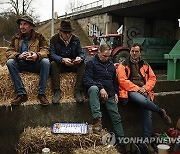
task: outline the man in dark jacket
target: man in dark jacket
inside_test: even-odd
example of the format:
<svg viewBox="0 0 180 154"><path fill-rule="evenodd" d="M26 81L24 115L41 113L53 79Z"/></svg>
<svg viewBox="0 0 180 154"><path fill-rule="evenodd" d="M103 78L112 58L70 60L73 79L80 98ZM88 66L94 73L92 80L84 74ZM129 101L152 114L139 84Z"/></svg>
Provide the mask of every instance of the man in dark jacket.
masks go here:
<svg viewBox="0 0 180 154"><path fill-rule="evenodd" d="M113 123L114 132L117 139L123 137L124 137L124 133L121 121L121 117L118 111L117 105L118 101L118 88L116 74L116 70L112 61L109 59L111 55L111 50L108 44L102 44L99 49L99 53L90 59L86 64L85 72L83 80L83 82L88 91L89 98L92 115L94 119L93 130L94 133L100 133L100 132L102 128L102 121L101 123L102 114L100 110L100 103L104 103L107 109L111 119Z"/></svg>
<svg viewBox="0 0 180 154"><path fill-rule="evenodd" d="M76 102L83 102L83 98L82 94L83 88L82 79L84 72L85 65L84 62L84 53L81 46L79 38L73 34L72 33L74 30L71 25L70 21L64 20L63 20L60 25L59 33L56 34L51 38L50 43L50 59L52 60L51 65L52 86L54 94L52 101L54 104L59 103L61 90L60 89L60 82L59 73L66 72L77 72L76 82L75 87L75 94Z"/></svg>
<svg viewBox="0 0 180 154"><path fill-rule="evenodd" d="M18 33L14 36L13 36L9 47L6 52L6 56L8 60L7 62L7 66L9 70L12 80L14 84L17 95L17 97L16 98L12 100L11 105L19 105L23 102L27 101L28 97L22 81L20 77L19 72L23 71L34 72L38 72L40 76L38 92L38 98L40 101L42 105L48 105L49 103L47 99L46 100L45 92L46 84L48 79L49 73L50 64L48 58L49 51L48 50L48 46L46 41L44 37L40 34L34 31L35 24L33 23L33 19L30 17L25 15L23 16L17 20L17 24L19 25L20 29L20 33Z"/></svg>

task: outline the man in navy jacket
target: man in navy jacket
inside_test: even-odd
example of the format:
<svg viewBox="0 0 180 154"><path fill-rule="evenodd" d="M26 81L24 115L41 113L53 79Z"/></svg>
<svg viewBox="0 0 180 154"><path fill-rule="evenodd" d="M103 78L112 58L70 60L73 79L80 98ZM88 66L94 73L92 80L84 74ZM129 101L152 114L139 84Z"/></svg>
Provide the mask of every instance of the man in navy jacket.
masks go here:
<svg viewBox="0 0 180 154"><path fill-rule="evenodd" d="M94 119L93 128L92 128L94 133L100 133L100 132L102 128L102 121L101 123L102 114L100 110L100 103L104 103L107 109L111 119L113 123L114 132L117 139L123 137L124 137L124 133L121 121L121 117L118 111L117 102L118 104L118 87L116 75L116 70L113 63L110 58L111 54L111 50L109 45L103 43L100 47L99 52L86 63L85 73L84 75L83 82L85 86L88 91L89 98L92 115Z"/></svg>
<svg viewBox="0 0 180 154"><path fill-rule="evenodd" d="M54 93L53 100L52 98L52 103L59 103L60 95L60 84L59 73L66 72L77 72L76 82L75 87L75 94L76 102L83 102L82 92L83 90L82 77L83 79L84 70L85 66L84 61L84 53L81 46L80 41L78 37L72 33L74 30L71 25L70 21L66 20L63 20L60 25L59 33L56 34L51 38L50 43L50 54L51 66L52 86Z"/></svg>

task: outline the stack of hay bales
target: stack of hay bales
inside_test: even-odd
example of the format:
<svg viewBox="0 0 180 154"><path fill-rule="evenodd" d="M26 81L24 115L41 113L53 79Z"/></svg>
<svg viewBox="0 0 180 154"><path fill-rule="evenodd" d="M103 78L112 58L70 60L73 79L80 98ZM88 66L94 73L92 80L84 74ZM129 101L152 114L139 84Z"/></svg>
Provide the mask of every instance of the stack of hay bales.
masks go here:
<svg viewBox="0 0 180 154"><path fill-rule="evenodd" d="M73 154L73 153L77 154L81 153L82 154L92 154L94 150L95 152L101 154L99 153L110 154L117 154L117 150L113 147L109 148L103 146L101 142L101 140L102 136L106 133L105 132L104 130L100 135L94 134L90 131L89 134L85 135L73 134L53 134L51 133L51 129L46 127L39 127L33 128L27 127L21 135L17 149L18 153L21 154L37 153L41 153L42 149L46 147L50 148L52 152L60 154L60 153L65 154Z"/></svg>
<svg viewBox="0 0 180 154"><path fill-rule="evenodd" d="M4 67L0 67L0 99L1 105L6 105L6 106L10 105L10 100L16 96L16 94L14 91L14 87L10 77L9 72L6 66L2 66ZM38 104L40 103L37 98L38 93L39 75L40 74L25 72L24 73L20 73L20 75L24 84L25 88L27 92L28 97L28 101L23 104L25 105ZM64 103L71 102L75 102L74 93L74 89L76 78L76 74L74 73L64 73L60 75L60 87L62 91L62 95L60 102ZM53 95L51 85L51 77L49 77L48 82L46 88L46 92L47 98L51 103L52 95Z"/></svg>

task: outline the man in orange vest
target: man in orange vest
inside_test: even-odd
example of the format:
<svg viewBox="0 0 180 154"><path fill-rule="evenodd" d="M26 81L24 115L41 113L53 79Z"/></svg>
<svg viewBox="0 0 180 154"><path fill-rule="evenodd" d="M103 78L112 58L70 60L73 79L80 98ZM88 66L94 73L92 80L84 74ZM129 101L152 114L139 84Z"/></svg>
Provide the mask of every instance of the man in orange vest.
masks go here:
<svg viewBox="0 0 180 154"><path fill-rule="evenodd" d="M135 103L143 108L143 123L144 137L150 138L151 137L152 129L152 112L154 112L158 113L164 122L165 124L169 125L171 124L171 120L164 109L160 108L155 104L152 102L154 98L154 94L152 91L155 85L156 81L156 77L152 69L148 63L141 59L142 48L140 44L136 43L134 43L130 51L130 55L129 59L128 59L118 66L117 71L119 86L119 93L121 100L121 102L125 105L128 101L128 97L130 101Z"/></svg>

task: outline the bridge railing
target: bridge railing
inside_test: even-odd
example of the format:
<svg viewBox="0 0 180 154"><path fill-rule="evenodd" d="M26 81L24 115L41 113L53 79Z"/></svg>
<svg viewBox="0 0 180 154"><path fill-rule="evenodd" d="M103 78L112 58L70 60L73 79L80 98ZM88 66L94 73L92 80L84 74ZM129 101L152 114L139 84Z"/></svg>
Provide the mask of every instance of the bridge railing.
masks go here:
<svg viewBox="0 0 180 154"><path fill-rule="evenodd" d="M99 0L88 4L77 7L72 9L72 13L80 12L81 11L85 11L85 12L92 9L93 8L102 7L103 1L104 0Z"/></svg>
<svg viewBox="0 0 180 154"><path fill-rule="evenodd" d="M103 0L103 7L105 7L118 4L121 3L129 2L130 1L134 1L132 0Z"/></svg>
<svg viewBox="0 0 180 154"><path fill-rule="evenodd" d="M92 11L103 8L104 7L106 7L114 5L121 3L129 2L130 1L134 1L132 0L99 0L88 4L82 5L78 7L73 8L71 13L67 13L64 15L57 17L60 18L65 18L69 17L83 13L85 13L91 11Z"/></svg>

